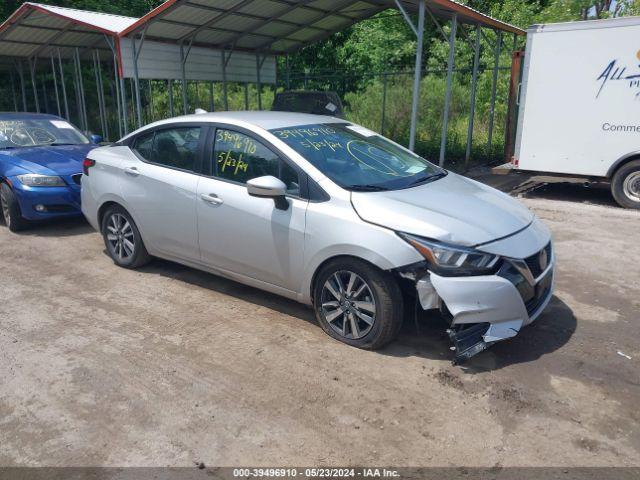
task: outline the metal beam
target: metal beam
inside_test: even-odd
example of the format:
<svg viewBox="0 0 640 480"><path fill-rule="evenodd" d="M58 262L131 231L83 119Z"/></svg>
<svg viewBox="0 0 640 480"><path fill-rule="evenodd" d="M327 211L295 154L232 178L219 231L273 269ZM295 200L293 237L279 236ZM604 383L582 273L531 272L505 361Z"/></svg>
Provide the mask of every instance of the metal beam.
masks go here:
<svg viewBox="0 0 640 480"><path fill-rule="evenodd" d="M420 89L422 65L422 60L424 39L424 35L426 0L419 0L419 11L417 31L417 41L414 78L412 104L410 132L409 147L410 151L415 151L415 142L417 126L417 119L418 107L420 96Z"/></svg>
<svg viewBox="0 0 640 480"><path fill-rule="evenodd" d="M473 69L471 87L470 109L468 126L464 168L467 170L471 154L473 138L476 96L477 90L477 85L479 66L481 39L481 27L478 23L476 27L476 35L474 47L474 52Z"/></svg>
<svg viewBox="0 0 640 480"><path fill-rule="evenodd" d="M400 11L406 22L412 30L416 36L419 36L418 31L418 30L411 19L409 15L401 3L400 0L395 0L397 7Z"/></svg>
<svg viewBox="0 0 640 480"><path fill-rule="evenodd" d="M448 126L451 95L452 81L455 56L455 42L458 23L456 14L453 14L451 21L451 29L449 41L449 54L447 68L447 72L445 92L445 99L442 130L439 163L440 167L444 166L445 160Z"/></svg>

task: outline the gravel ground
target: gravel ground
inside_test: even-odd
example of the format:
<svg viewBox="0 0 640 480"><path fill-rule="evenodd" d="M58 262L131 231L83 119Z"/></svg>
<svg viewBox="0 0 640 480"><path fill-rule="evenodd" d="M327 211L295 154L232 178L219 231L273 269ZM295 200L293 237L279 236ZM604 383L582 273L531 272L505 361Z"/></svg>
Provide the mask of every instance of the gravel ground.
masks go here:
<svg viewBox="0 0 640 480"><path fill-rule="evenodd" d="M359 351L332 340L314 323L312 311L291 301L159 259L138 272L119 269L107 257L100 237L81 221L39 226L17 236L0 227L0 466L138 466L249 465L560 466L640 466L640 269L640 213L615 208L608 193L571 185L549 185L528 193L524 201L553 229L558 260L557 293L546 312L514 340L499 344L462 367L453 367L443 324L435 315L406 320L400 340L380 352Z"/></svg>

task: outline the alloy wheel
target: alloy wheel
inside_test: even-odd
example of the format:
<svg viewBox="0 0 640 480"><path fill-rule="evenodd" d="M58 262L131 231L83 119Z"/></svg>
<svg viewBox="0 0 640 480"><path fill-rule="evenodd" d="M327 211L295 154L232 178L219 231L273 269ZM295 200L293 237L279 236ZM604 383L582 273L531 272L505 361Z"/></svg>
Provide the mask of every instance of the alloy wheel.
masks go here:
<svg viewBox="0 0 640 480"><path fill-rule="evenodd" d="M119 213L114 213L110 217L106 227L106 237L112 251L120 261L128 260L135 252L135 236L130 223L125 216Z"/></svg>
<svg viewBox="0 0 640 480"><path fill-rule="evenodd" d="M349 339L360 339L367 335L375 324L376 310L375 300L370 287L360 276L353 272L342 270L336 272L325 281L321 295L321 314L329 326L338 334Z"/></svg>
<svg viewBox="0 0 640 480"><path fill-rule="evenodd" d="M623 190L625 195L631 200L635 202L640 202L640 170L632 173L626 177L623 183Z"/></svg>

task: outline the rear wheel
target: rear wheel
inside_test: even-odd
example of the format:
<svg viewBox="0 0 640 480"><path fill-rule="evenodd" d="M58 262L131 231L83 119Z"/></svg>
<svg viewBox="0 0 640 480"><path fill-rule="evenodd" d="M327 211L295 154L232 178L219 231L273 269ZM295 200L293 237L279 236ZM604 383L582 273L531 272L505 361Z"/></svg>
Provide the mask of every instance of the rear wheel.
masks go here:
<svg viewBox="0 0 640 480"><path fill-rule="evenodd" d="M105 245L110 256L117 265L126 268L134 269L142 266L148 263L151 258L146 249L143 242L139 231L135 223L128 212L123 208L119 206L113 206L108 209L103 218L101 227Z"/></svg>
<svg viewBox="0 0 640 480"><path fill-rule="evenodd" d="M22 216L18 202L16 197L9 185L5 183L0 183L0 210L6 226L13 232L17 232L27 227L28 223Z"/></svg>
<svg viewBox="0 0 640 480"><path fill-rule="evenodd" d="M356 347L371 350L380 348L395 339L401 329L403 314L403 302L401 292L393 276L363 261L353 258L341 258L328 263L317 275L314 290L314 306L317 320L326 333L343 342Z"/></svg>
<svg viewBox="0 0 640 480"><path fill-rule="evenodd" d="M640 160L634 160L624 165L617 170L613 177L611 185L612 193L617 203L623 207L627 208L640 209Z"/></svg>

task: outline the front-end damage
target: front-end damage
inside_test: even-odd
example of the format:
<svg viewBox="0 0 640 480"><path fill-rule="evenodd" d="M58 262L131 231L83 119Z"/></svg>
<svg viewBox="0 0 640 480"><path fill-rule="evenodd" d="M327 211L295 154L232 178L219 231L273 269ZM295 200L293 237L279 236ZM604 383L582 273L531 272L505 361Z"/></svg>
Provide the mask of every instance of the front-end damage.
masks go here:
<svg viewBox="0 0 640 480"><path fill-rule="evenodd" d="M441 276L431 271L427 261L396 270L406 290L411 288L422 310L439 310L449 322L448 332L455 353L454 364L462 363L497 342L515 337L523 327L534 321L544 309L552 297L554 276L554 258L550 241L542 250L524 259L502 258L493 274L472 276Z"/></svg>

